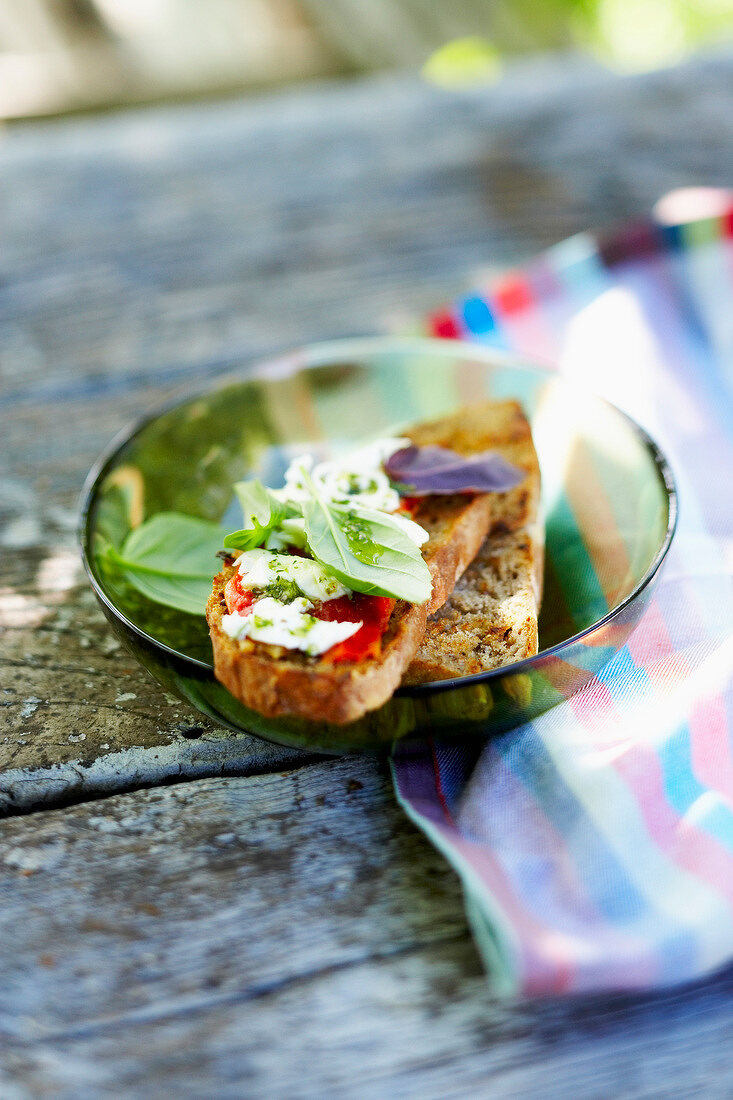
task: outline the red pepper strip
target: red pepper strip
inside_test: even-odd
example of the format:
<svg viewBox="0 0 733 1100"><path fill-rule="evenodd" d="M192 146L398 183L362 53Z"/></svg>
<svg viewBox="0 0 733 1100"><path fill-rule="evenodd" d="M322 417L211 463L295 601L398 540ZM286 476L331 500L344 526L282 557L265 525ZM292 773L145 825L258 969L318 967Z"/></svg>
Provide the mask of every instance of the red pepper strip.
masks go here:
<svg viewBox="0 0 733 1100"><path fill-rule="evenodd" d="M229 614L237 612L243 615L247 613L259 597L255 596L254 592L242 588L242 575L237 571L226 585L224 595ZM304 552L294 547L288 547L288 553L299 556L306 556Z"/></svg>
<svg viewBox="0 0 733 1100"><path fill-rule="evenodd" d="M320 604L313 609L312 614L321 621L362 622L362 627L349 638L331 647L323 656L332 662L355 661L378 655L381 649L381 639L388 625L396 601L390 598L371 596L356 593L351 597L345 596ZM237 612L244 615L249 611L258 598L254 592L242 588L242 576L238 572L228 581L224 592L227 608L230 614Z"/></svg>
<svg viewBox="0 0 733 1100"><path fill-rule="evenodd" d="M228 612L232 614L236 612L242 615L246 615L255 602L255 596L253 592L242 588L242 578L240 573L236 572L228 582L225 587L224 594Z"/></svg>
<svg viewBox="0 0 733 1100"><path fill-rule="evenodd" d="M323 621L362 622L362 627L350 637L330 648L324 655L330 662L359 661L368 657L378 656L381 650L381 639L387 628L396 600L389 598L354 593L351 597L346 596L328 601L315 608L312 614Z"/></svg>
<svg viewBox="0 0 733 1100"><path fill-rule="evenodd" d="M411 515L417 510L426 498L417 496L408 496L401 497L399 511L407 513Z"/></svg>

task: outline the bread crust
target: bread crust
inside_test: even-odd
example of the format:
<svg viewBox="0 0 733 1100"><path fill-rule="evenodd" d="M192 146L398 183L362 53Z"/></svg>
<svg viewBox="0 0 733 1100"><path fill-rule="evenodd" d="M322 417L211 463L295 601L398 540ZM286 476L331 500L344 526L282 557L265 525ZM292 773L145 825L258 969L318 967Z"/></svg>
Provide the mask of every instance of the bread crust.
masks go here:
<svg viewBox="0 0 733 1100"><path fill-rule="evenodd" d="M539 473L529 426L517 401L482 402L446 417L414 427L405 433L417 446L433 443L467 454L494 449L527 473L523 483L505 493L425 497L412 517L431 534L422 551L433 581L430 601L420 607L399 601L395 606L379 656L352 663L333 664L327 657L309 657L292 650L278 649L248 640L236 641L224 633L220 622L226 611L223 589L237 567L229 564L217 575L207 607L216 678L242 703L268 717L289 715L337 724L350 723L385 702L396 689L421 642L429 616L443 604L480 547L489 530L515 530L536 510L539 493Z"/></svg>

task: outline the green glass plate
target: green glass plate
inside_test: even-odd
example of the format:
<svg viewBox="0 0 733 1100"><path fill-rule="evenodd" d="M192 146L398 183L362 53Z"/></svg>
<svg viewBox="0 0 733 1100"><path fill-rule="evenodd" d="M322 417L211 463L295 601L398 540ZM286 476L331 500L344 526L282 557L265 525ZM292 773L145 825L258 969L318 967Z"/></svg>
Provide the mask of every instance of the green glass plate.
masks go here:
<svg viewBox="0 0 733 1100"><path fill-rule="evenodd" d="M325 752L382 747L407 736L481 734L505 730L532 718L578 690L610 660L638 622L672 538L676 520L676 495L669 466L651 439L623 413L596 396L542 368L490 350L456 342L424 340L366 339L315 345L278 360L247 367L206 392L185 399L126 431L92 471L84 493L80 531L83 560L99 601L117 635L159 682L220 724L283 743ZM544 594L539 624L540 654L489 673L399 690L385 706L344 727L293 719L268 719L240 705L215 679L205 618L177 612L145 599L104 561L101 549L110 543L118 549L131 527L160 511L180 511L238 528L242 519L233 497L232 483L251 475L277 486L291 457L308 449L325 458L380 435L398 434L402 426L444 414L485 397L519 399L531 422L542 474L546 538Z"/></svg>

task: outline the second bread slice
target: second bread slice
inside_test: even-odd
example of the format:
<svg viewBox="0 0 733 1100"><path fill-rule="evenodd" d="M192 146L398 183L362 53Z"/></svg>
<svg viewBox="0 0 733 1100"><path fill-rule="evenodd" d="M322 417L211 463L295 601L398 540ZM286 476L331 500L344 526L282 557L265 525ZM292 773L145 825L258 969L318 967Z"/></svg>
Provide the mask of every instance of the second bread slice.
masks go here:
<svg viewBox="0 0 733 1100"><path fill-rule="evenodd" d="M535 529L527 527L515 532L487 537L476 557L458 582L451 596L428 620L423 640L403 679L404 684L411 685L484 672L536 654L538 649L537 616L541 593L543 558L543 541Z"/></svg>

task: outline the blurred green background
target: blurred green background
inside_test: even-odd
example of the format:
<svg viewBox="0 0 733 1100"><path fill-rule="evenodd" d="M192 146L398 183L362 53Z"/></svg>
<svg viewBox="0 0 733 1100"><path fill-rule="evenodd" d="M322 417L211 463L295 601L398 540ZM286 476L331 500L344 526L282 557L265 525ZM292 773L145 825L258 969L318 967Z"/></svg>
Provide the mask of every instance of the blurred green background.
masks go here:
<svg viewBox="0 0 733 1100"><path fill-rule="evenodd" d="M118 107L124 105L224 95L300 81L388 70L418 69L436 83L452 86L498 80L504 66L520 55L544 51L580 51L604 65L629 73L674 64L696 49L733 40L733 0L0 0L0 118L7 120Z"/></svg>

